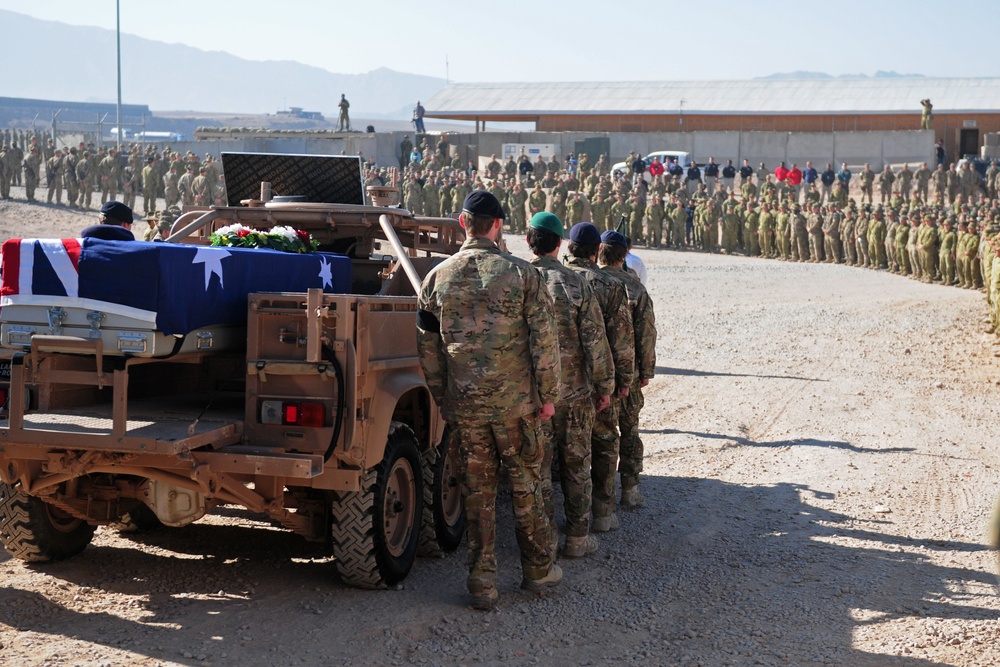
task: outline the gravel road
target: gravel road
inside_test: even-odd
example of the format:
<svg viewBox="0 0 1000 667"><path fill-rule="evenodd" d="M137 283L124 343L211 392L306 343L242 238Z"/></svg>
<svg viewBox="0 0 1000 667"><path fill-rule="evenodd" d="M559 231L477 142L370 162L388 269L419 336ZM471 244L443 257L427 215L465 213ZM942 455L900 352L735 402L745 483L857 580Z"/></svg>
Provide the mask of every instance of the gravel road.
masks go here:
<svg viewBox="0 0 1000 667"><path fill-rule="evenodd" d="M14 665L696 665L991 666L1000 663L1000 612L994 555L983 545L986 520L1000 486L1000 425L995 417L1000 380L992 337L982 333L985 308L981 293L918 283L885 272L642 248L659 328L657 375L648 388L641 429L646 448L643 509L622 513L621 530L601 537L600 551L586 560L564 560L565 584L544 597L522 592L509 501L502 497L498 538L501 601L496 612L472 612L464 595L464 546L447 558L421 561L395 591L353 590L340 583L325 552L245 511L226 507L190 527L127 535L102 527L85 553L67 562L30 568L0 552L0 663ZM2 201L0 232L6 236L73 236L95 216ZM512 239L512 250L525 255L524 242Z"/></svg>

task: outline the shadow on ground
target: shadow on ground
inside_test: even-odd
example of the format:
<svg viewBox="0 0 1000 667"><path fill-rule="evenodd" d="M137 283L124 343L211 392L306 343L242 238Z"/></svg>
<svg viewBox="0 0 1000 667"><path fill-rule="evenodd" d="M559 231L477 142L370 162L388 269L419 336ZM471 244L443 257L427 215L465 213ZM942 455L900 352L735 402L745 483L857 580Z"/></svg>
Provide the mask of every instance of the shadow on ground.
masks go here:
<svg viewBox="0 0 1000 667"><path fill-rule="evenodd" d="M844 441L823 440L811 438L801 438L759 442L743 436L673 429L640 429L640 435L646 435L661 434L665 435L682 434L712 440L719 440L731 442L733 446L773 448L784 447L817 447L839 449L860 453L888 453L915 452L915 447L864 448Z"/></svg>
<svg viewBox="0 0 1000 667"><path fill-rule="evenodd" d="M780 379L795 380L811 382L829 382L829 380L796 376L784 375L770 375L746 373L746 374L739 373L717 372L692 369L688 369L657 366L655 369L655 375L668 375L702 377L741 377L771 379Z"/></svg>
<svg viewBox="0 0 1000 667"><path fill-rule="evenodd" d="M564 561L565 582L556 593L540 599L518 590L520 575L508 496L500 495L498 537L501 601L498 611L483 615L464 607L464 547L447 559L419 560L400 591L359 591L342 586L321 549L262 523L258 527L197 525L135 537L134 548L91 546L78 559L39 568L71 590L86 586L80 596L101 596L103 592L137 595L141 613L131 620L111 613L77 611L60 596L8 587L0 590L0 621L18 631L42 633L61 641L71 638L152 658L197 665L199 651L218 663L269 664L304 661L320 664L373 664L420 662L435 664L577 664L583 657L598 665L637 661L647 664L828 664L914 667L939 664L919 657L867 653L852 647L852 636L868 624L903 617L947 619L958 622L997 619L993 573L930 562L934 551L981 552L980 544L910 539L890 525L867 523L814 506L809 500L824 493L795 485L745 486L698 478L644 477L645 509L621 513L622 530L601 536L601 549L589 559Z"/></svg>

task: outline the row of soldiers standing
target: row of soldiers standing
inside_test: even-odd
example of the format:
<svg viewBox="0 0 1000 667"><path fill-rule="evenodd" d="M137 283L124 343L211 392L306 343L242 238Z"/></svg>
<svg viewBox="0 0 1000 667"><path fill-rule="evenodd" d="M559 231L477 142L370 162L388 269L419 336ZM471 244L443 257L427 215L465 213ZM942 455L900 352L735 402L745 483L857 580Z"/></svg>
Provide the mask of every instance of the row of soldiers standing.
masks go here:
<svg viewBox="0 0 1000 667"><path fill-rule="evenodd" d="M64 191L68 207L88 209L92 207L93 192L100 191L102 204L121 195L122 202L134 209L138 194L143 195L143 211L147 216L156 214L158 199L165 200L165 207L226 205L227 196L224 176L213 155L207 153L203 162L190 150L185 156L167 147L161 152L156 146L131 145L119 154L116 148L83 143L66 149L56 148L50 137L45 139L45 146L41 145L42 136L29 135L23 140L27 142L25 157L20 157L21 146L6 146L0 156L0 196L10 200L10 185L18 185L22 172L26 201L37 202L36 191L43 179L47 189L47 203L62 205Z"/></svg>

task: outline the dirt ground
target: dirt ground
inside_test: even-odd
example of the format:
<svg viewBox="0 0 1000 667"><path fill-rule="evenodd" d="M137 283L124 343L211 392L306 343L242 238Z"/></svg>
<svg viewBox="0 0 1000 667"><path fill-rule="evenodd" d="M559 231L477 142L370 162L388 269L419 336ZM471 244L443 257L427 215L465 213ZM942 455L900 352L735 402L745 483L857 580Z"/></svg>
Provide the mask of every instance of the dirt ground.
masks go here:
<svg viewBox="0 0 1000 667"><path fill-rule="evenodd" d="M543 598L522 592L508 498L500 498L500 608L489 613L471 611L464 595L464 545L447 559L419 560L408 578L393 591L360 591L341 584L325 551L242 510L226 507L193 526L132 535L101 528L85 553L65 563L29 567L0 552L0 663L12 665L704 665L985 666L1000 663L1000 611L994 554L985 547L984 526L1000 486L1000 424L996 418L1000 372L991 337L983 333L984 296L977 292L918 283L880 271L641 248L658 321L657 375L648 388L641 429L645 444L644 509L621 513L621 530L600 537L600 550L589 559L564 561L565 584ZM1 202L1 236L74 236L96 216L39 205ZM523 241L510 239L512 250L525 255Z"/></svg>

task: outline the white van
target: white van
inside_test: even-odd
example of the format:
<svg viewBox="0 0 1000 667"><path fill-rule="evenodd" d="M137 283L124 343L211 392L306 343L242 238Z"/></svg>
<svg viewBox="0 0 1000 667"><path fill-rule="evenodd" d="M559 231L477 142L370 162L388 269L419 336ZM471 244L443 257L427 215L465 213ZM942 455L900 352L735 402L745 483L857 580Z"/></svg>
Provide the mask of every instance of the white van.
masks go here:
<svg viewBox="0 0 1000 667"><path fill-rule="evenodd" d="M671 161L675 161L686 171L690 165L691 161L691 157L690 153L682 151L656 151L649 154L643 158L647 166L652 162L654 158L659 158L660 162L666 165ZM612 165L612 174L621 173L623 174L627 172L628 167L627 163L623 161ZM650 181L653 179L647 170L644 175L645 181Z"/></svg>

